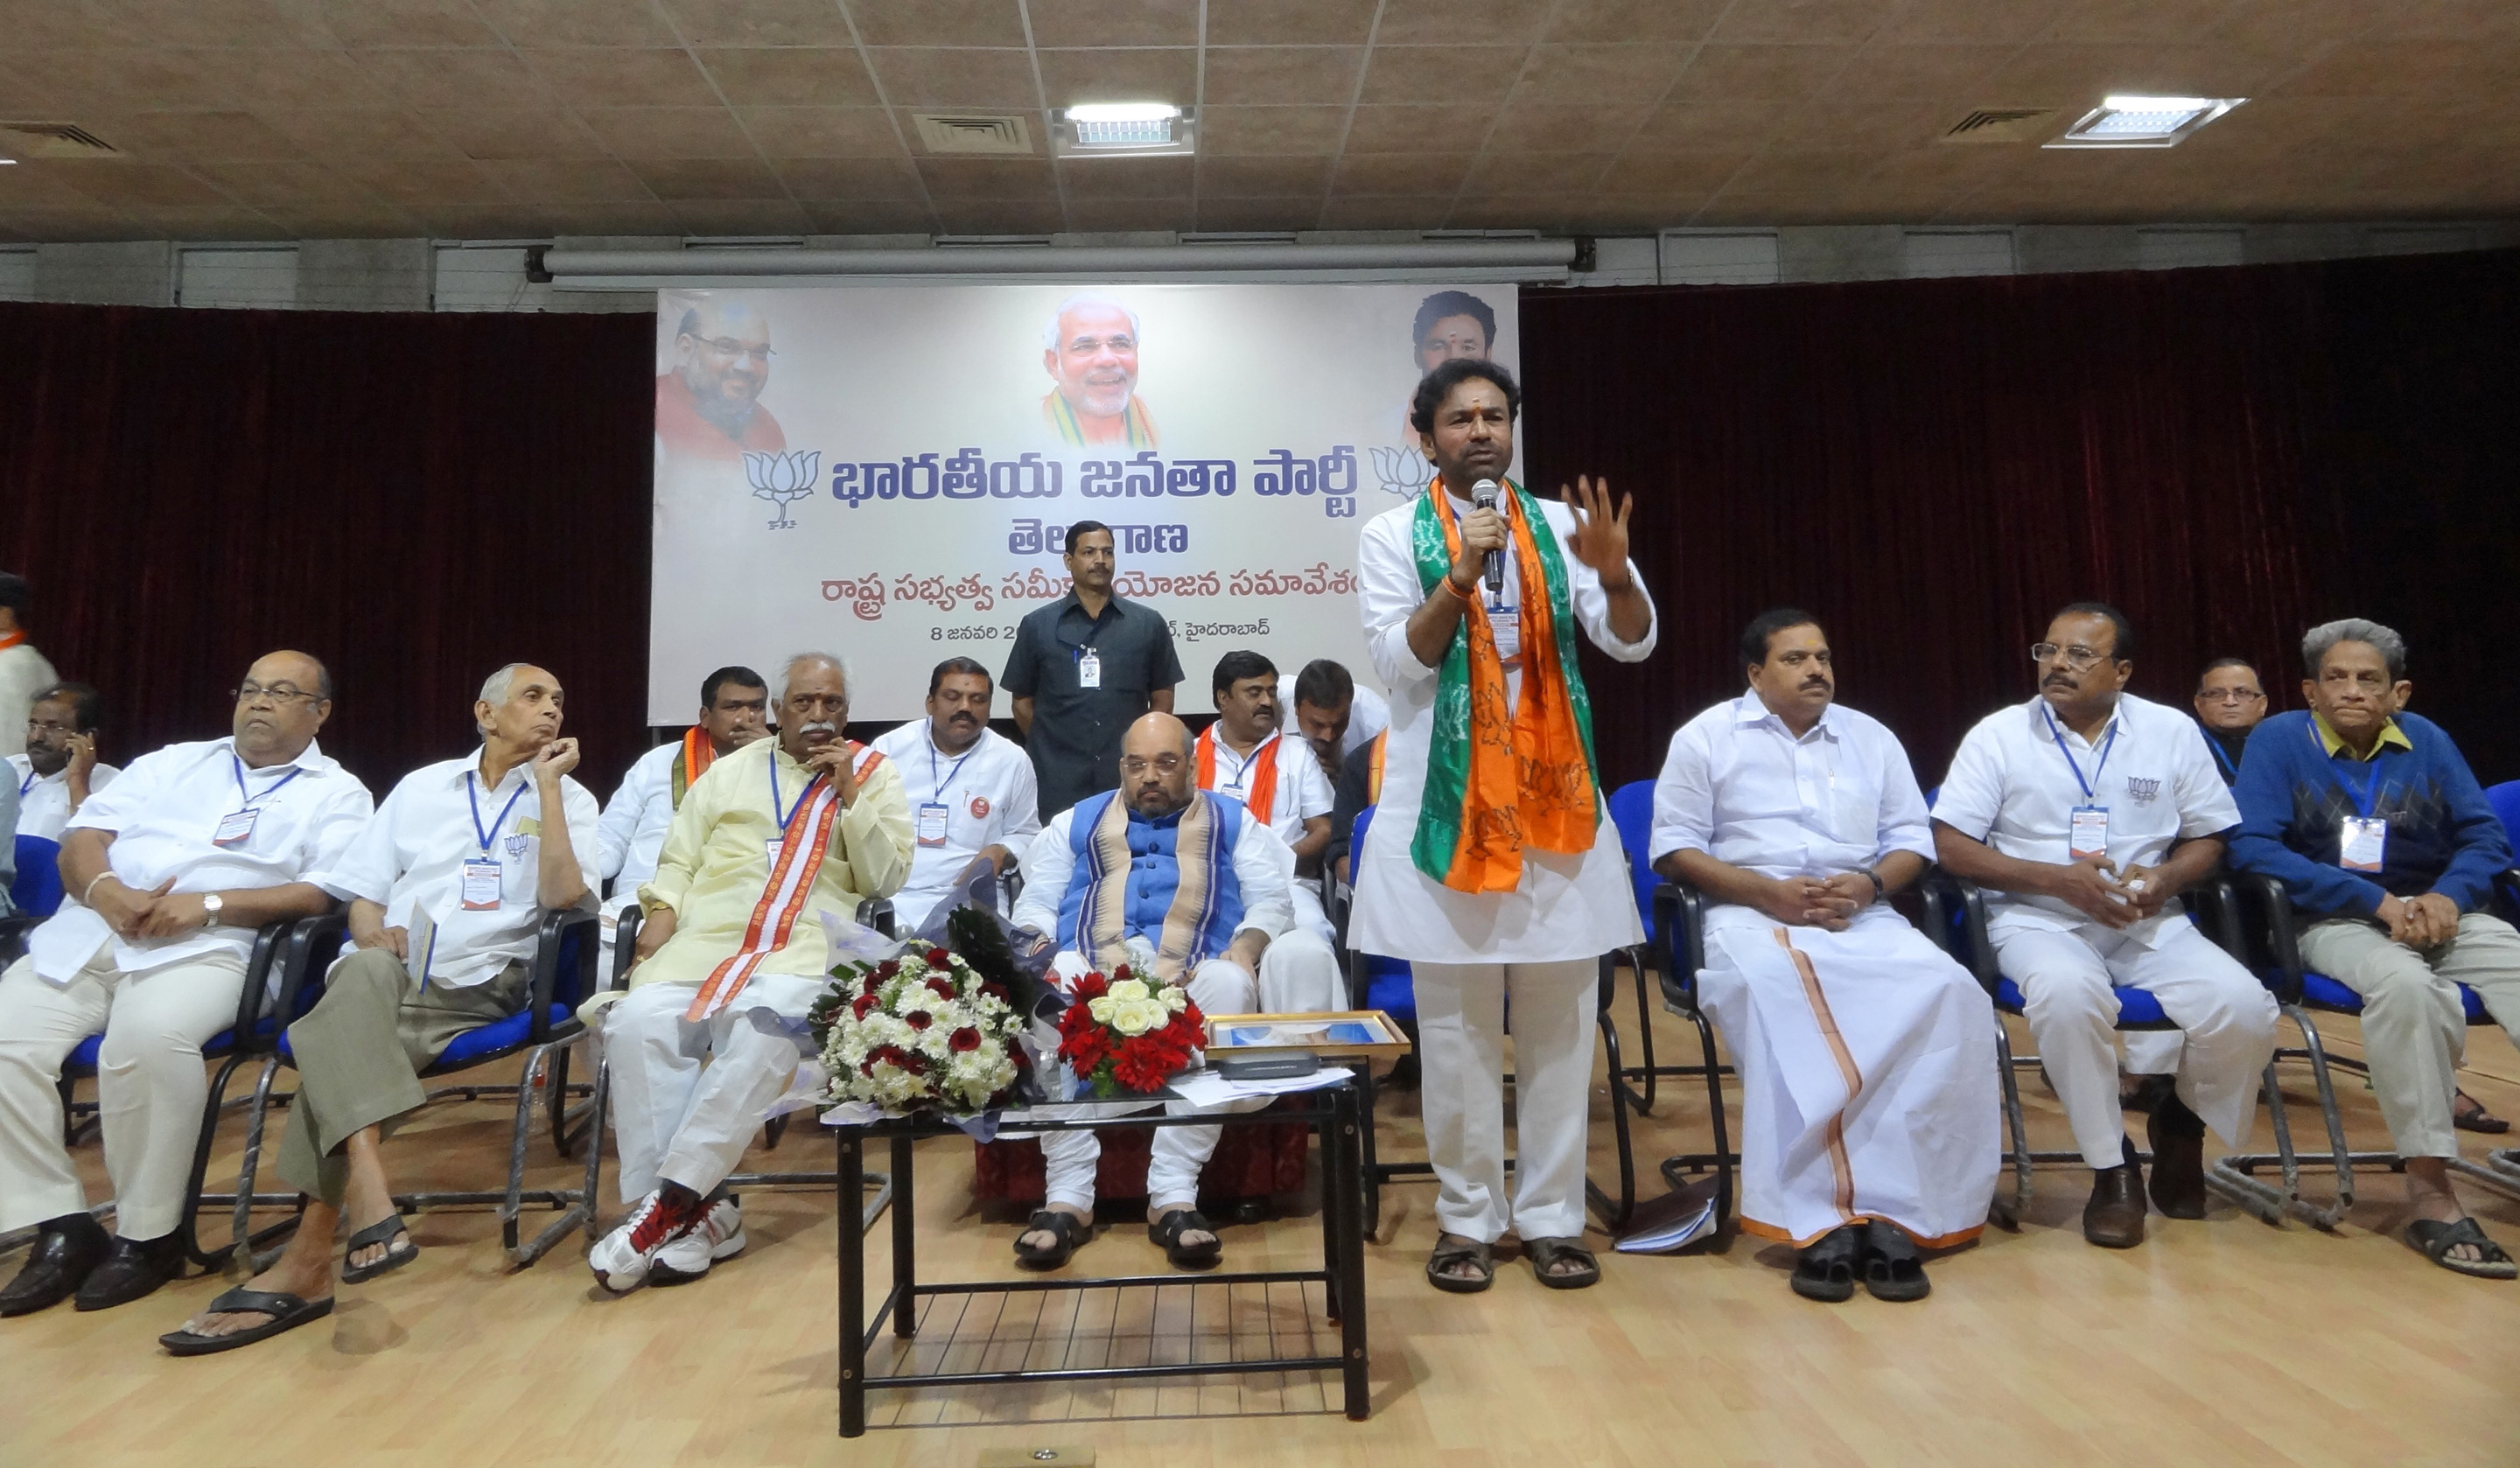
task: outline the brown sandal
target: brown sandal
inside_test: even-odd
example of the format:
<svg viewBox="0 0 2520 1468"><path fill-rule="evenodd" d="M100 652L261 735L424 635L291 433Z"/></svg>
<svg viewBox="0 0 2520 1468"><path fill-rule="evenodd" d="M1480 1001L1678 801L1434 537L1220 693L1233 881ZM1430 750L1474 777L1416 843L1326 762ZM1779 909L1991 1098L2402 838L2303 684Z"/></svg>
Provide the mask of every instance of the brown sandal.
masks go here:
<svg viewBox="0 0 2520 1468"><path fill-rule="evenodd" d="M1598 1282L1600 1273L1598 1258L1575 1238L1528 1238L1523 1241L1537 1279L1545 1287L1562 1290L1587 1288ZM1551 1267L1561 1259L1573 1261L1583 1268L1559 1273Z"/></svg>
<svg viewBox="0 0 2520 1468"><path fill-rule="evenodd" d="M1474 1241L1446 1243L1439 1240L1426 1265L1426 1277L1431 1285L1445 1292L1464 1294L1483 1292L1492 1286L1495 1274L1495 1263L1491 1244ZM1473 1265L1478 1272L1472 1275L1457 1275L1445 1271L1462 1264Z"/></svg>

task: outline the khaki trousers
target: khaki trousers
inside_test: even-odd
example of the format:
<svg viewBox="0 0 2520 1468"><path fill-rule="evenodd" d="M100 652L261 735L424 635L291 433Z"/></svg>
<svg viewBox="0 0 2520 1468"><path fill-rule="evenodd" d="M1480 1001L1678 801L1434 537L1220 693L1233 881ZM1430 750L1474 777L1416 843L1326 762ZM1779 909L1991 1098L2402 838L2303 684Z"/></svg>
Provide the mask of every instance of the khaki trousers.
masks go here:
<svg viewBox="0 0 2520 1468"><path fill-rule="evenodd" d="M56 1085L66 1058L82 1041L103 1031L97 1080L105 1162L116 1193L116 1231L135 1242L163 1237L178 1227L208 1090L202 1045L233 1024L244 985L244 956L228 951L136 974L119 971L109 940L66 985L58 987L35 975L31 960L22 958L0 976L0 1232L87 1210L86 1192L64 1145L64 1114Z"/></svg>
<svg viewBox="0 0 2520 1468"><path fill-rule="evenodd" d="M2372 1086L2400 1157L2447 1158L2459 1155L2452 1122L2455 1076L2468 1028L2457 983L2476 988L2490 1011L2520 1044L2520 934L2498 917L2474 912L2462 915L2454 938L2435 950L2421 953L2392 940L2383 925L2366 919L2329 918L2309 925L2298 938L2306 967L2333 978L2362 997L2362 1032Z"/></svg>
<svg viewBox="0 0 2520 1468"><path fill-rule="evenodd" d="M328 973L324 996L310 1012L288 1029L299 1082L276 1166L289 1184L337 1208L343 1202L349 1171L342 1143L359 1132L418 1108L427 1098L419 1076L456 1037L522 1010L531 997L527 965L514 961L485 983L463 987L432 986L424 991L389 949L360 949L338 962Z"/></svg>

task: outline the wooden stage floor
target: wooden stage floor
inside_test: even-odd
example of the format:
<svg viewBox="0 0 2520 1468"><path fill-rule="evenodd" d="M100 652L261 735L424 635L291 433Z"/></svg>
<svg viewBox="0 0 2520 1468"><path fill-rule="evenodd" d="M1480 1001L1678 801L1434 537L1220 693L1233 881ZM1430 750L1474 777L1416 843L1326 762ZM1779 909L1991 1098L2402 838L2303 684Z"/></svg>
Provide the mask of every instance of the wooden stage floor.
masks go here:
<svg viewBox="0 0 2520 1468"><path fill-rule="evenodd" d="M1588 1293L1548 1293L1515 1262L1481 1298L1438 1295L1418 1273L1433 1236L1431 1181L1388 1190L1382 1239L1370 1247L1372 1420L1344 1420L1334 1378L1300 1377L876 1394L866 1438L836 1438L834 1204L826 1192L748 1194L749 1252L691 1286L609 1297L593 1283L574 1242L521 1273L507 1270L487 1212L438 1213L416 1220L424 1257L393 1276L348 1289L332 1318L248 1350L200 1360L169 1359L154 1343L218 1291L221 1281L196 1277L110 1313L51 1312L0 1324L0 1463L191 1468L332 1463L428 1468L542 1468L546 1465L968 1465L992 1447L1088 1446L1104 1465L1473 1468L1536 1464L2512 1464L2520 1461L2520 1284L2466 1280L2429 1267L2396 1239L2401 1180L2363 1176L2354 1217L2336 1234L2264 1224L2218 1200L2206 1222L2154 1221L2142 1249L2108 1253L2079 1239L2084 1174L2048 1169L2026 1223L1937 1263L1925 1303L1812 1305L1787 1291L1788 1251L1744 1237L1717 1255L1604 1259L1605 1283ZM1289 1327L1297 1303L1208 1290L1167 1290L1159 1302L939 1306L960 1349L994 1359L1107 1334L1112 1352L1222 1349L1221 1335ZM923 1272L1012 1276L1011 1223L969 1205L968 1142L923 1142L918 1200ZM489 1187L505 1153L506 1114L486 1101L433 1107L389 1147L402 1187ZM1313 1201L1301 1199L1275 1222L1226 1230L1233 1268L1318 1267ZM1670 1083L1636 1135L1648 1192L1661 1155L1705 1147L1702 1104ZM2467 1088L2502 1115L2520 1118L2520 1059L2498 1031L2471 1031ZM1160 1270L1144 1229L1122 1223L1083 1249L1072 1268L1105 1274ZM2387 1146L2370 1095L2350 1079L2342 1087L2357 1146ZM1384 1156L1418 1155L1414 1095L1385 1106ZM2053 1098L2024 1074L2036 1146L2068 1144ZM827 1167L829 1144L804 1127L759 1165ZM2469 1205L2520 1252L2520 1206L2470 1190ZM1597 1178L1612 1172L1604 1090L1592 1129ZM1694 1049L1674 1020L1656 1026L1666 1059ZM883 1277L889 1228L869 1238L870 1272ZM546 1141L535 1173L565 1185ZM238 1124L229 1124L221 1166L232 1179ZM2307 1098L2307 1070L2290 1067L2288 1092Z"/></svg>

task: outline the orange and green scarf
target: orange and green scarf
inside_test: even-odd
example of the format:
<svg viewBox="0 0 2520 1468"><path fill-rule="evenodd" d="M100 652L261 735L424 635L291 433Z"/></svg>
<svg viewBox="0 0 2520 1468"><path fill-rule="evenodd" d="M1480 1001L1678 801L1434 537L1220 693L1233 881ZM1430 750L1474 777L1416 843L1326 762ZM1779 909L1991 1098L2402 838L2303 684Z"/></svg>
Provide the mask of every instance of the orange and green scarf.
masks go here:
<svg viewBox="0 0 2520 1468"><path fill-rule="evenodd" d="M671 808L678 810L688 789L713 763L715 756L714 744L701 727L694 726L683 737L681 750L671 765Z"/></svg>
<svg viewBox="0 0 2520 1468"><path fill-rule="evenodd" d="M1062 394L1055 390L1043 399L1043 414L1046 422L1058 432L1066 444L1087 447L1089 440L1081 421ZM1149 449L1157 447L1156 431L1146 406L1133 394L1122 412L1122 437L1117 442L1131 449Z"/></svg>
<svg viewBox="0 0 2520 1468"><path fill-rule="evenodd" d="M1525 847L1571 856L1592 849L1599 818L1590 699L1577 665L1570 584L1556 537L1533 496L1508 480L1520 532L1510 539L1523 587L1519 619L1522 675L1519 707L1508 707L1506 673L1484 604L1473 598L1441 661L1424 790L1411 850L1414 866L1453 890L1477 893L1514 890L1520 879ZM1424 595L1434 595L1461 546L1459 522L1440 475L1419 498L1413 516L1413 547Z"/></svg>

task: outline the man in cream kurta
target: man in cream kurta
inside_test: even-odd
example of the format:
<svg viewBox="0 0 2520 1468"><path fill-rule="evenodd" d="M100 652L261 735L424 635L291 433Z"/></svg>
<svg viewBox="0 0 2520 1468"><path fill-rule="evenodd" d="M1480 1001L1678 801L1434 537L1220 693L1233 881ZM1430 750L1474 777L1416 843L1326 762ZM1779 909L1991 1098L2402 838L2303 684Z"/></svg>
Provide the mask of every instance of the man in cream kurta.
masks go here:
<svg viewBox="0 0 2520 1468"><path fill-rule="evenodd" d="M1883 900L1923 873L1933 849L1928 812L1903 747L1877 720L1833 703L1834 680L1826 639L1807 613L1778 609L1752 621L1741 642L1751 691L1707 709L1676 733L1656 785L1650 853L1658 872L1705 891L1703 997L1742 1076L1742 1228L1797 1246L1796 1293L1831 1303L1849 1298L1859 1276L1882 1299L1917 1300L1929 1289L1916 1248L1961 1244L1982 1229L2000 1169L1999 1095L1993 1004L1975 980Z"/></svg>
<svg viewBox="0 0 2520 1468"><path fill-rule="evenodd" d="M829 957L820 913L853 916L861 900L896 892L911 867L915 841L900 774L879 752L845 740L846 678L836 657L811 653L789 661L779 701L781 733L720 756L687 793L669 831L655 874L639 892L645 915L630 991L602 1021L616 1127L621 1197L635 1205L631 1219L597 1244L589 1263L608 1289L693 1278L743 1247L740 1210L718 1190L797 1067L797 1045L776 1026L756 1025L755 1012L799 1021L828 984Z"/></svg>
<svg viewBox="0 0 2520 1468"><path fill-rule="evenodd" d="M1487 1247L1510 1228L1535 1251L1542 1281L1558 1288L1594 1282L1599 1272L1574 1242L1584 1230L1584 1159L1598 958L1642 939L1618 837L1595 796L1590 846L1564 854L1524 846L1512 890L1472 892L1449 888L1413 862L1448 656L1477 612L1492 630L1508 706L1523 705L1525 650L1518 644L1526 515L1536 506L1559 551L1570 613L1593 644L1619 661L1642 661L1656 643L1654 610L1627 555L1626 511L1612 514L1606 488L1581 483L1583 509L1507 494L1498 510L1474 510L1467 491L1480 479L1502 480L1512 459L1511 429L1520 391L1501 367L1465 358L1443 364L1420 384L1417 400L1442 474L1429 494L1448 494L1460 543L1451 567L1430 590L1414 546L1416 505L1390 511L1367 525L1360 541L1361 611L1374 670L1390 693L1391 720L1374 838L1351 858L1357 879L1350 947L1412 962L1418 1007L1428 1150L1440 1183L1438 1256L1429 1272L1436 1287L1462 1292L1485 1288L1494 1273ZM1509 996L1514 1025L1518 1158L1515 1194L1508 1205L1504 1169L1504 1013ZM1484 552L1502 552L1504 588L1491 595L1480 582ZM1564 667L1558 696L1581 692L1579 673Z"/></svg>

